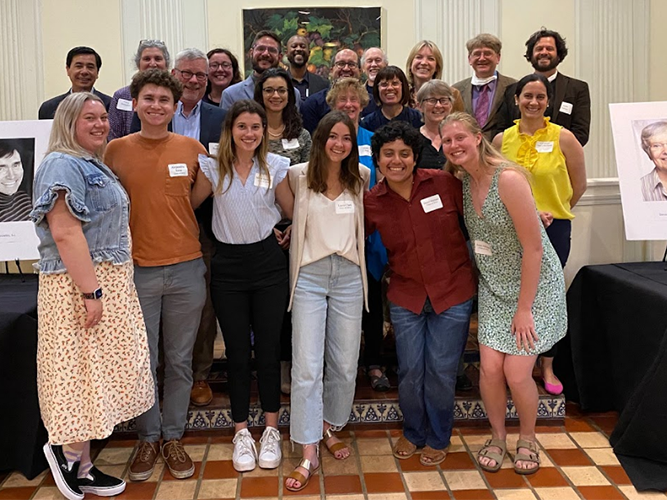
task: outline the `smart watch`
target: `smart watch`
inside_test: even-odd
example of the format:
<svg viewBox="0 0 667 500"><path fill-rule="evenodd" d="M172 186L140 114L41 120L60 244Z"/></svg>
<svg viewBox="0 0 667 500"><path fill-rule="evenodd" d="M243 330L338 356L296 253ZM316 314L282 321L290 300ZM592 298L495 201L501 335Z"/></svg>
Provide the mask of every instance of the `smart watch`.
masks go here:
<svg viewBox="0 0 667 500"><path fill-rule="evenodd" d="M103 295L101 287L90 293L82 293L82 295L84 299L93 300L97 300L101 299Z"/></svg>

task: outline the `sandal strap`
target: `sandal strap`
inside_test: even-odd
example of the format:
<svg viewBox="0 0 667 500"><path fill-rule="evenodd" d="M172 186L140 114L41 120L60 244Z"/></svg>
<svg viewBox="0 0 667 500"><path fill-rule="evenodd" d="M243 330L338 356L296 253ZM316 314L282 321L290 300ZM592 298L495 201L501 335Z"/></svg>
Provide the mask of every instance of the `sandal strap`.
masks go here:
<svg viewBox="0 0 667 500"><path fill-rule="evenodd" d="M539 455L539 450L535 441L530 441L522 439L517 440L517 449L522 448L529 449L530 451Z"/></svg>
<svg viewBox="0 0 667 500"><path fill-rule="evenodd" d="M335 435L331 430L331 427L329 427L323 434L323 440L326 441L331 438L336 436Z"/></svg>
<svg viewBox="0 0 667 500"><path fill-rule="evenodd" d="M524 461L531 462L535 463L539 465L541 462L539 454L539 451L535 442L521 439L517 441L517 452L514 457L514 462L519 461ZM519 453L518 450L522 448L530 450L530 453Z"/></svg>
<svg viewBox="0 0 667 500"><path fill-rule="evenodd" d="M301 467L308 471L310 476L314 471L312 467L312 463L308 459L304 458L303 457L297 466L297 467ZM302 474L297 472L297 473L301 475Z"/></svg>
<svg viewBox="0 0 667 500"><path fill-rule="evenodd" d="M478 459L481 457L485 457L494 460L498 464L502 463L506 454L506 441L499 439L490 439L485 442L483 447L477 452ZM495 447L500 448L500 452L491 451L490 448Z"/></svg>
<svg viewBox="0 0 667 500"><path fill-rule="evenodd" d="M295 469L287 476L287 478L291 478L297 481L303 486L306 481L306 477Z"/></svg>

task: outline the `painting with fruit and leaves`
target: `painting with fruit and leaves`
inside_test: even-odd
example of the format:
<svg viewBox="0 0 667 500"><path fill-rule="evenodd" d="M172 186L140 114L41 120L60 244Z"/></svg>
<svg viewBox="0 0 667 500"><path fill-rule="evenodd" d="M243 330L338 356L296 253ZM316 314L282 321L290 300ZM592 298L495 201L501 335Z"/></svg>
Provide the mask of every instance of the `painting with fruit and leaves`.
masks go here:
<svg viewBox="0 0 667 500"><path fill-rule="evenodd" d="M286 8L277 9L273 8L243 9L245 60L245 73L247 77L252 70L252 62L250 57L252 41L257 33L262 30L269 30L274 32L281 38L283 47L283 64L288 63L284 56L286 43L293 35L302 35L309 41L310 55L308 62L308 70L328 79L335 53L342 48L349 48L361 55L366 48L381 46L381 7L370 7L368 8L314 8L308 9Z"/></svg>

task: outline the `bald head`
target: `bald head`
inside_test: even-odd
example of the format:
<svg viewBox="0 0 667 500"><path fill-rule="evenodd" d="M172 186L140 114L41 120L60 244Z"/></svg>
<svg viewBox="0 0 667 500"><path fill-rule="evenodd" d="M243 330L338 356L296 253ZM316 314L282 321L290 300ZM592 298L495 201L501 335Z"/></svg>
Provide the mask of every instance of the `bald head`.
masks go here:
<svg viewBox="0 0 667 500"><path fill-rule="evenodd" d="M309 43L308 39L300 35L294 35L288 40L286 48L286 55L291 67L302 68L307 64L309 57Z"/></svg>
<svg viewBox="0 0 667 500"><path fill-rule="evenodd" d="M333 66L332 79L334 82L342 78L348 77L359 78L360 76L360 62L357 53L350 49L342 49L336 53Z"/></svg>

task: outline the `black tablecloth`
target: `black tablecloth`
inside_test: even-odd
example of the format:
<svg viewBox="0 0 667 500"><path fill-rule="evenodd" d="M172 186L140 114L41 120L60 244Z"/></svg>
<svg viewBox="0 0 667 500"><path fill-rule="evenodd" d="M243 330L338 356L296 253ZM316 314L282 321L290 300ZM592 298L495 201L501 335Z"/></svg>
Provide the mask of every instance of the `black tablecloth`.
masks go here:
<svg viewBox="0 0 667 500"><path fill-rule="evenodd" d="M37 334L37 275L0 275L0 471L18 470L31 480L48 466L41 449L48 436L41 420L37 395L36 368Z"/></svg>
<svg viewBox="0 0 667 500"><path fill-rule="evenodd" d="M569 334L559 351L555 368L566 389L566 397L580 403L583 410L591 411L617 410L620 414L619 421L609 441L637 490L654 489L667 490L667 272L664 262L590 266L582 268L575 278L568 292Z"/></svg>

